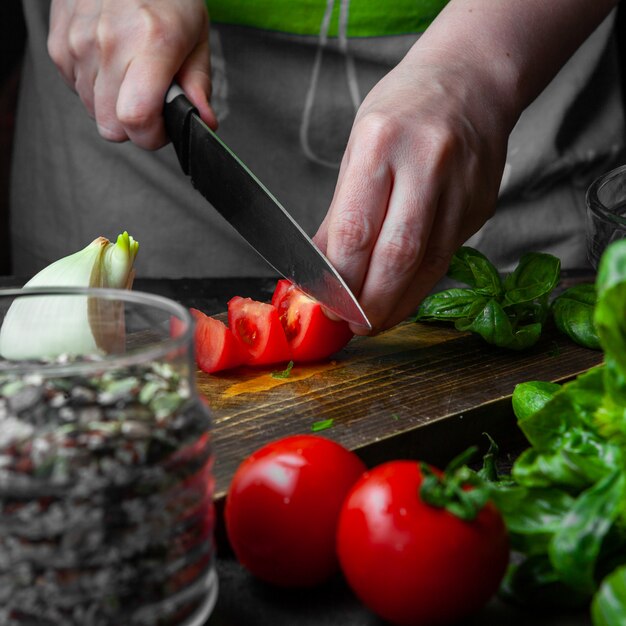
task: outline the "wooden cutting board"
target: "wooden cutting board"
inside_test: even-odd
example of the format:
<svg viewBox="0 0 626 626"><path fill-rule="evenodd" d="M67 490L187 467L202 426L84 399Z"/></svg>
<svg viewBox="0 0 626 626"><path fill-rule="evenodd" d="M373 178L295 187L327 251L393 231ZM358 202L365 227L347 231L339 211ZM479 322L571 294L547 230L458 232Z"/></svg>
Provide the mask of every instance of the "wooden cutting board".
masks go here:
<svg viewBox="0 0 626 626"><path fill-rule="evenodd" d="M332 426L319 432L354 450L370 465L393 458L418 458L441 465L471 445L487 445L483 432L488 432L505 452L517 453L525 444L512 413L510 400L515 384L530 380L565 381L601 362L602 353L580 347L554 329L546 329L538 345L520 353L490 347L478 337L456 331L448 326L406 322L376 337L354 338L343 352L327 363L294 367L288 379L276 379L270 374L280 368L241 369L216 376L197 371L198 390L207 398L213 413L215 451L216 503L220 506L233 474L240 462L249 454L271 440L291 434L312 432L313 424L332 419ZM224 310L228 299L237 293L269 301L276 279L227 279L139 279L134 282L137 289L163 295L212 315ZM560 289L594 278L586 271L563 273ZM22 285L24 280L0 276L0 286Z"/></svg>
<svg viewBox="0 0 626 626"><path fill-rule="evenodd" d="M294 366L288 378L278 379L271 375L283 367L259 369L245 368L218 375L197 374L198 389L209 401L214 421L216 502L222 501L235 469L245 457L269 441L291 434L310 433L321 421L332 420L319 434L333 439L354 450L370 465L393 458L418 458L441 465L471 445L486 446L487 438L481 433L488 432L505 451L523 445L523 438L516 426L510 400L515 384L530 380L564 382L602 361L602 353L580 347L554 329L546 330L540 342L529 351L517 352L491 347L478 337L441 325L407 322L375 337L356 337L332 360L324 363Z"/></svg>

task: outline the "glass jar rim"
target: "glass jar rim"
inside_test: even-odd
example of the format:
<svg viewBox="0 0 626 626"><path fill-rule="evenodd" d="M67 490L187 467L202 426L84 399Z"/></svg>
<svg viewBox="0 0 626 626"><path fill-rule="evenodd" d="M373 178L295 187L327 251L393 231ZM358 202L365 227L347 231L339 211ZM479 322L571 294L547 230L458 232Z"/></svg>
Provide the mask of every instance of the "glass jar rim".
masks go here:
<svg viewBox="0 0 626 626"><path fill-rule="evenodd" d="M0 374L7 373L13 375L36 374L61 376L82 375L116 369L122 366L131 366L161 359L167 355L190 345L193 331L193 319L188 309L179 303L160 295L135 290L99 287L46 286L42 287L0 288L0 298L8 298L43 296L83 296L122 301L129 303L152 306L177 317L185 323L183 331L174 337L170 335L157 343L131 350L122 354L102 355L99 359L62 362L53 361L42 363L30 361L0 361Z"/></svg>
<svg viewBox="0 0 626 626"><path fill-rule="evenodd" d="M601 219L610 221L621 226L626 226L626 219L614 213L601 202L598 195L600 190L607 184L619 177L624 176L626 185L626 165L621 165L597 177L588 188L586 194L586 203L589 210Z"/></svg>

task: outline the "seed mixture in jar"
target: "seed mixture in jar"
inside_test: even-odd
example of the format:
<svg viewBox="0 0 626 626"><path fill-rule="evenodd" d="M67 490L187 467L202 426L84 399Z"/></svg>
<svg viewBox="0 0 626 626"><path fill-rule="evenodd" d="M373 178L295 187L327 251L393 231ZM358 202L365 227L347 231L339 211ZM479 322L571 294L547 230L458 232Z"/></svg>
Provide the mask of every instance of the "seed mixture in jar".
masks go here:
<svg viewBox="0 0 626 626"><path fill-rule="evenodd" d="M141 624L178 625L202 603L213 558L212 457L209 414L190 388L189 380L168 363L145 364L78 375L13 372L10 365L0 362L0 624L17 625L119 626Z"/></svg>

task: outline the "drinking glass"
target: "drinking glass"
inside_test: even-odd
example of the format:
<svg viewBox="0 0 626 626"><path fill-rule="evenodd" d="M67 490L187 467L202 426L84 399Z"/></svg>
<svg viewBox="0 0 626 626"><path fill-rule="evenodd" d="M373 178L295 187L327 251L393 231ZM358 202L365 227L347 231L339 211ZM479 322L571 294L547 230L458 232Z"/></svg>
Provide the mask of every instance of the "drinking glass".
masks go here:
<svg viewBox="0 0 626 626"><path fill-rule="evenodd" d="M201 625L211 612L217 596L217 579L214 568L213 458L210 414L195 389L192 323L188 310L171 300L146 293L109 289L53 288L29 289L0 291L0 623L76 626Z"/></svg>
<svg viewBox="0 0 626 626"><path fill-rule="evenodd" d="M588 257L593 267L597 269L599 261L606 247L613 241L626 237L626 164L610 171L600 176L591 184L586 194L587 212L587 245Z"/></svg>

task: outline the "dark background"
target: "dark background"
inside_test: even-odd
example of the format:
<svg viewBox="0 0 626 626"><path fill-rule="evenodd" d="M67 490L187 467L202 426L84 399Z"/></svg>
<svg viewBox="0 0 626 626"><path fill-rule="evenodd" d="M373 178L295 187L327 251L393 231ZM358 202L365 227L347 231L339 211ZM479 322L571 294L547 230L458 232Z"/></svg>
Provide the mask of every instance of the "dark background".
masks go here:
<svg viewBox="0 0 626 626"><path fill-rule="evenodd" d="M0 275L11 275L10 254L10 244L8 232L9 177L15 107L19 82L19 71L26 35L20 0L1 0L0 5ZM625 103L626 101L626 7L623 2L619 4L616 30L621 62Z"/></svg>

